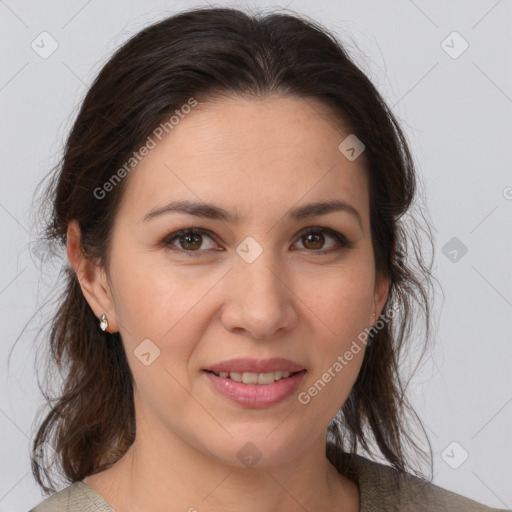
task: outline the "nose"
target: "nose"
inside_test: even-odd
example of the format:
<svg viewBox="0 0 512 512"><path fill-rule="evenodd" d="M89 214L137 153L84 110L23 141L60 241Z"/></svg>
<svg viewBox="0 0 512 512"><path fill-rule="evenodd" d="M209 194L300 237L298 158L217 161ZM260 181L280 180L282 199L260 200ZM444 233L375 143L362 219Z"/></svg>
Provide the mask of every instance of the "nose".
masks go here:
<svg viewBox="0 0 512 512"><path fill-rule="evenodd" d="M225 283L224 303L222 308L221 321L225 329L236 334L243 334L258 339L268 339L287 332L295 326L298 318L296 307L297 298L287 281L286 273L282 266L277 263L268 250L264 250L262 254L250 264L239 257L233 268L226 278Z"/></svg>

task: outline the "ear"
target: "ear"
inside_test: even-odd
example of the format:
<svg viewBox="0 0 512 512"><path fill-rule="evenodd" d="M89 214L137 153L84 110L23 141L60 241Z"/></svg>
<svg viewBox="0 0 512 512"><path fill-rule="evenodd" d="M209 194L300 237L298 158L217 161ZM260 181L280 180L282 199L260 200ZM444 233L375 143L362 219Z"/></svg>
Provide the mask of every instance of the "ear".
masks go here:
<svg viewBox="0 0 512 512"><path fill-rule="evenodd" d="M97 260L92 260L84 254L81 242L81 234L78 222L74 220L69 223L67 233L67 253L70 263L74 269L81 287L82 292L89 305L98 319L105 313L108 321L107 332L117 332L118 328L115 315L114 303L110 287L104 267L100 265Z"/></svg>
<svg viewBox="0 0 512 512"><path fill-rule="evenodd" d="M374 289L374 293L372 303L370 308L369 317L369 322L370 326L374 325L380 316L387 300L390 286L390 282L389 278L386 278L380 274L376 274Z"/></svg>

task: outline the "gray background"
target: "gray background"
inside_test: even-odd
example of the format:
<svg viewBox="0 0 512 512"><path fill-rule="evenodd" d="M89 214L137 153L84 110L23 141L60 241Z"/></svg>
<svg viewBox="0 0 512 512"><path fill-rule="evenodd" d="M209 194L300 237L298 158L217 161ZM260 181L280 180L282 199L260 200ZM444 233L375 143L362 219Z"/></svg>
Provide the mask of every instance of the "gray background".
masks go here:
<svg viewBox="0 0 512 512"><path fill-rule="evenodd" d="M512 105L511 36L512 6L511 0L451 1L323 1L315 4L297 0L286 3L219 2L213 5L288 7L322 22L340 36L396 113L409 139L424 186L424 192L436 238L435 271L446 296L436 298L434 349L409 385L411 400L427 428L434 451L434 483L494 507L512 508L512 444L510 436L512 421L511 343L512 279L510 267L512 248L512 176L511 167ZM35 186L56 161L79 104L92 80L114 50L141 27L172 13L201 3L153 1L54 1L48 2L0 0L1 65L0 86L2 162L0 200L1 251L0 306L3 337L0 347L0 511L26 511L42 499L30 473L28 447L34 433L34 416L42 402L34 373L34 337L38 324L48 316L37 312L45 303L49 290L58 283L58 275L41 267L41 249L34 250L34 235L30 213ZM45 30L58 42L58 49L44 60L30 45ZM463 47L463 41L452 36L443 42L455 30L470 44L463 54L452 59ZM13 349L8 370L7 359L15 341L33 314L37 313ZM466 452L470 457L454 470ZM461 244L468 248L461 258Z"/></svg>

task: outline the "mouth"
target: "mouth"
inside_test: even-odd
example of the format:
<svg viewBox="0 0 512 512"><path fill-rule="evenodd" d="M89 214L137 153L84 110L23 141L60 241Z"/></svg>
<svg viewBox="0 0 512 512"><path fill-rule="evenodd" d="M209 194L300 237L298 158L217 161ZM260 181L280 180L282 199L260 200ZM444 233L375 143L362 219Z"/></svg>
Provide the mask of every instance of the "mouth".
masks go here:
<svg viewBox="0 0 512 512"><path fill-rule="evenodd" d="M233 380L238 383L242 383L248 385L269 385L284 379L287 379L299 373L307 371L304 368L303 370L292 372L285 370L280 370L262 373L250 372L223 371L217 372L210 370L204 370L207 372L221 378Z"/></svg>
<svg viewBox="0 0 512 512"><path fill-rule="evenodd" d="M303 365L285 358L275 357L268 359L239 358L223 361L210 366L203 370L204 375L216 391L225 397L243 407L252 408L263 408L273 406L291 397L305 377L307 370Z"/></svg>
<svg viewBox="0 0 512 512"><path fill-rule="evenodd" d="M303 369L294 371L288 370L277 370L262 372L245 372L207 369L202 371L205 377L215 391L232 402L245 408L266 408L274 406L292 397L305 377L307 370Z"/></svg>

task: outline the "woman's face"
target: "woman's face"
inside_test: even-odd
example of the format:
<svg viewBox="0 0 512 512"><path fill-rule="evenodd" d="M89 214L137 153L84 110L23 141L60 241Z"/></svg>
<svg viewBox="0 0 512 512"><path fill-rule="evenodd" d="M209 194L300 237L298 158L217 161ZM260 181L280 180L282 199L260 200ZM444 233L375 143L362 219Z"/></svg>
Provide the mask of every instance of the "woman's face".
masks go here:
<svg viewBox="0 0 512 512"><path fill-rule="evenodd" d="M362 363L364 346L348 360L344 356L360 333L374 324L386 300L387 282L377 281L370 233L368 184L361 156L351 162L337 147L350 134L339 130L317 101L276 97L263 100L224 99L195 107L132 171L113 228L109 274L110 299L104 301L111 332L119 329L134 378L138 432L149 428L163 448L167 440L183 442L208 455L236 465L248 464L245 455L261 458L260 464L281 462L321 437L349 394ZM193 207L194 214L165 208L176 202L210 204L210 208ZM351 206L341 209L305 209L309 204L337 201ZM340 356L345 362L341 371L332 371ZM281 371L299 372L275 382ZM173 238L176 233L188 227L194 232ZM230 363L234 358L251 361ZM278 357L289 362L270 361ZM316 383L316 392L307 392Z"/></svg>

